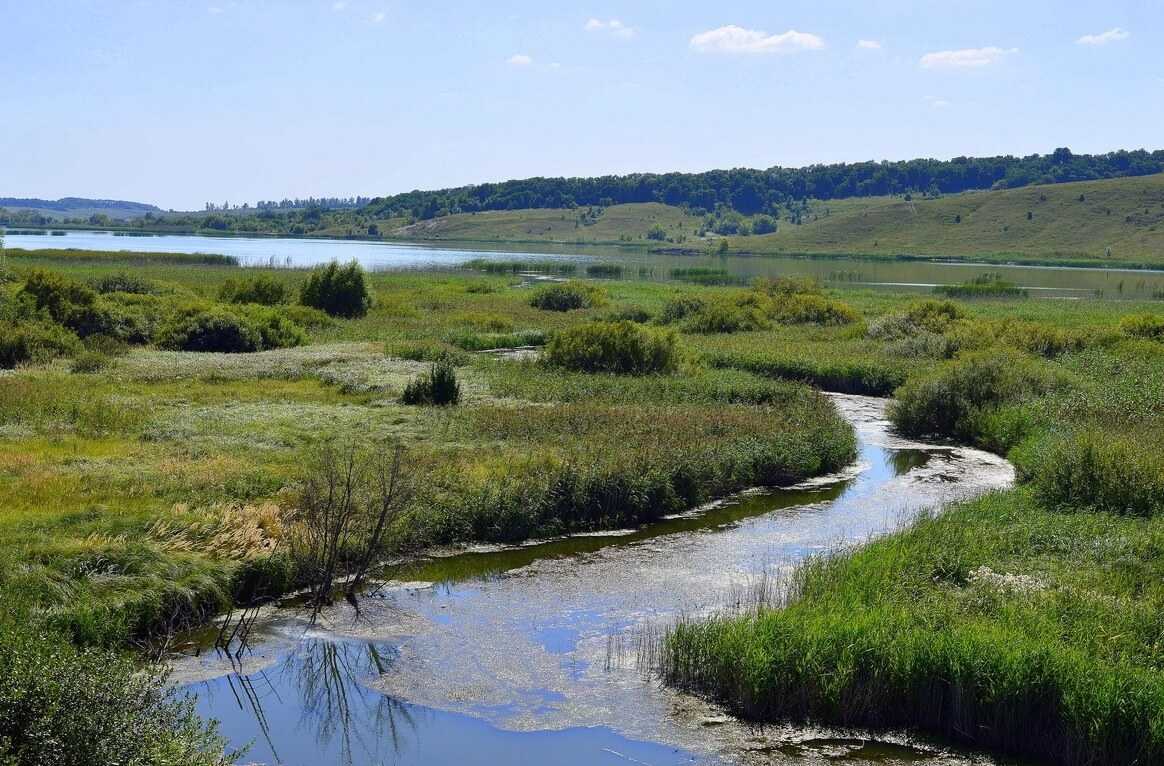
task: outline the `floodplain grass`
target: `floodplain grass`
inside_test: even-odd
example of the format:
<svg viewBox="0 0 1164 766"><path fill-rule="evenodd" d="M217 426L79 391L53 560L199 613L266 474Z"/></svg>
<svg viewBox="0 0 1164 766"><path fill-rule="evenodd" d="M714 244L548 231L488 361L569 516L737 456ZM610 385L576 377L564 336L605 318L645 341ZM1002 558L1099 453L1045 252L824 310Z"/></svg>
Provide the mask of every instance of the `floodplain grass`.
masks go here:
<svg viewBox="0 0 1164 766"><path fill-rule="evenodd" d="M201 620L227 605L273 595L297 584L293 561L264 553L280 534L271 509L286 506L299 478L300 455L325 434L404 444L428 482L387 536L391 550L408 551L439 543L500 541L637 524L747 486L788 481L836 469L852 458L852 434L827 401L799 382L845 391L887 394L998 349L1051 376L1054 386L976 403L965 438L1008 447L1028 489L998 495L919 526L928 540L916 557L890 538L861 555L808 567L804 581L816 583L789 611L745 625L689 626L701 674L686 685L722 697L743 713L878 725L888 713L870 702L851 715L850 702L861 695L903 711L898 722L960 737L961 717L932 720L920 713L925 694L987 689L975 704L998 733L973 742L1003 749L1014 747L997 716L1023 713L1026 697L1005 696L1030 677L1001 675L1025 661L1044 675L1051 733L1034 742L1096 756L1157 746L1137 725L1160 726L1152 673L1162 660L1148 614L1156 614L1157 464L1133 451L1150 452L1164 415L1164 344L1145 331L1162 311L1152 303L984 299L963 303L946 319L942 307L915 308L917 297L848 288L819 295L852 311L841 324L821 313L800 324L771 320L763 329L698 334L673 324L682 358L672 373L636 376L584 373L478 355L464 349L536 328L547 339L598 320L638 317L652 333L672 301L704 305L739 300L741 287L602 280L603 305L549 312L530 305L537 288L513 272L369 274L371 305L365 317L314 322L301 347L240 354L193 353L136 347L92 372L74 373L65 359L0 373L0 591L15 613L80 643L112 646ZM712 669L732 668L760 621L801 620L806 638L758 656L813 670L803 706L780 706L783 663L765 662L745 687L711 678ZM212 299L237 268L143 261L131 273L167 294ZM452 359L463 395L457 408L411 407L397 403L405 385L441 359ZM26 262L85 281L127 272L126 257L80 261L63 254ZM1042 582L1054 608L999 596L981 583ZM306 276L301 272L269 270L293 295ZM860 664L844 646L852 634L871 650ZM963 519L958 534L930 533L947 519ZM1008 653L1004 637L1021 636L1020 654ZM953 667L962 673L956 687L940 686ZM908 661L909 683L897 681L898 660ZM1094 562L1072 574L1079 549ZM1097 632L1106 620L1132 634ZM822 574L856 566L862 576ZM841 681L818 694L830 674ZM1052 424L1064 443L1048 440Z"/></svg>

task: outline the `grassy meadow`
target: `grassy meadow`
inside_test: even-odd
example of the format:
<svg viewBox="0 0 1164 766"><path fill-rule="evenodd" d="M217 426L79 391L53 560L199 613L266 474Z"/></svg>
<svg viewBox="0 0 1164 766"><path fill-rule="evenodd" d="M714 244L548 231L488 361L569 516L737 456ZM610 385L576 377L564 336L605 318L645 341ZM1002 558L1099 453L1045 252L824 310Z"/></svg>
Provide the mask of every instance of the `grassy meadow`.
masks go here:
<svg viewBox="0 0 1164 766"><path fill-rule="evenodd" d="M296 304L325 282L340 291L352 274L250 269L188 256L8 251L0 307L1 347L25 356L0 373L0 591L7 605L0 661L25 663L32 645L97 663L90 647L119 648L195 624L232 605L273 597L303 583L294 552L285 544L311 449L326 439L405 449L418 489L385 538L384 555L464 542L502 542L645 523L749 486L786 483L838 469L854 457L854 434L816 388L896 396L890 416L904 433L976 444L1009 455L1020 472L1020 488L954 508L855 552L813 561L798 573L788 609L681 625L668 642L665 669L669 682L717 698L747 717L917 727L970 743L1072 763L1152 761L1164 751L1159 512L1164 498L1160 429L1164 416L1164 323L1158 303L1038 300L1006 293L953 301L859 289L828 290L794 279L730 285L530 277L509 270L370 274L351 318ZM167 701L171 735L154 737L186 762L214 763L210 735ZM436 364L455 369L458 403L450 407L402 404L403 392ZM15 717L36 679L0 697L0 733L28 727ZM490 351L540 346L540 358ZM162 705L146 688L142 709Z"/></svg>

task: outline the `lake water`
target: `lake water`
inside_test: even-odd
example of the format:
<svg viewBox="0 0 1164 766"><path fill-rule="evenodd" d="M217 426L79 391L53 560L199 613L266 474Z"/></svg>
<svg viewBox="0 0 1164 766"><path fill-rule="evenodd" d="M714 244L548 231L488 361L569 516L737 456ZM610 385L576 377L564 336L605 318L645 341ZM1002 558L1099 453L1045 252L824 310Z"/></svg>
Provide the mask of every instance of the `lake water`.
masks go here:
<svg viewBox="0 0 1164 766"><path fill-rule="evenodd" d="M508 763L601 764L851 763L964 765L995 762L894 733L847 732L801 727L750 728L696 698L664 688L637 659L637 646L678 617L720 611L758 582L775 581L805 557L890 531L922 509L1011 485L1014 471L1004 459L972 449L922 444L889 433L882 399L835 395L839 409L856 426L860 458L849 471L786 489L747 493L716 505L636 530L435 557L383 571L383 584L363 599L359 616L345 603L327 611L314 627L294 605L267 609L248 650L240 658L206 650L173 659L174 678L197 696L199 712L222 722L222 731L235 745L254 744L246 761L287 766L409 764L433 766Z"/></svg>
<svg viewBox="0 0 1164 766"><path fill-rule="evenodd" d="M1066 268L1006 265L776 256L669 255L612 247L535 245L528 249L512 246L469 246L459 247L322 239L215 237L192 235L118 236L108 232L70 231L60 236L13 234L5 236L5 247L29 249L67 248L106 251L213 253L233 256L246 266L308 267L335 260L357 260L367 268L379 270L435 268L455 268L472 259L505 260L541 260L551 256L577 261L582 275L587 265L611 263L623 266L625 276L667 280L674 269L704 268L721 269L740 277L812 276L825 283L860 285L929 292L937 284L961 284L985 273L996 273L1042 297L1075 298L1096 296L1115 299L1147 299L1164 296L1164 271Z"/></svg>

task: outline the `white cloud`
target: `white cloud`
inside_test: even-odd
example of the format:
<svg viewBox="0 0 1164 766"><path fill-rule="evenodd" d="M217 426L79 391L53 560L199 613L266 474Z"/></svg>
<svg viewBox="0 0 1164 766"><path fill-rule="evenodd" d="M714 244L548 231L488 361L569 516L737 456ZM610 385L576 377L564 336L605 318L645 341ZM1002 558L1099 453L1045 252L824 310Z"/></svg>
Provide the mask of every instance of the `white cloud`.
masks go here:
<svg viewBox="0 0 1164 766"><path fill-rule="evenodd" d="M1018 52L1018 48L1006 49L991 46L982 48L954 50L934 52L925 54L920 60L920 67L927 69L969 69L982 68L999 62L1007 56Z"/></svg>
<svg viewBox="0 0 1164 766"><path fill-rule="evenodd" d="M932 97L928 97L927 100L931 107L939 109L943 109L950 106L952 104L948 100Z"/></svg>
<svg viewBox="0 0 1164 766"><path fill-rule="evenodd" d="M372 14L371 21L374 23L382 23L386 17L386 13L382 11Z"/></svg>
<svg viewBox="0 0 1164 766"><path fill-rule="evenodd" d="M1090 34L1084 35L1076 40L1076 44L1091 46L1101 46L1113 42L1125 40L1130 37L1130 33L1122 28L1117 27L1098 34Z"/></svg>
<svg viewBox="0 0 1164 766"><path fill-rule="evenodd" d="M528 66L533 63L533 59L529 55L523 54L515 54L507 59L507 63L513 66Z"/></svg>
<svg viewBox="0 0 1164 766"><path fill-rule="evenodd" d="M746 29L735 25L728 25L694 35L690 41L690 47L700 53L743 54L764 54L787 53L823 49L824 40L817 35L791 30L775 36L762 31Z"/></svg>
<svg viewBox="0 0 1164 766"><path fill-rule="evenodd" d="M588 32L600 32L624 39L629 39L635 36L637 32L635 28L627 25L618 19L610 19L605 21L595 18L590 18L584 26L584 30Z"/></svg>
<svg viewBox="0 0 1164 766"><path fill-rule="evenodd" d="M332 10L338 12L345 10L348 4L345 0L338 0L332 4Z"/></svg>
<svg viewBox="0 0 1164 766"><path fill-rule="evenodd" d="M861 49L874 50L880 50L882 46L881 42L874 40L868 40L862 39L857 42L857 47Z"/></svg>

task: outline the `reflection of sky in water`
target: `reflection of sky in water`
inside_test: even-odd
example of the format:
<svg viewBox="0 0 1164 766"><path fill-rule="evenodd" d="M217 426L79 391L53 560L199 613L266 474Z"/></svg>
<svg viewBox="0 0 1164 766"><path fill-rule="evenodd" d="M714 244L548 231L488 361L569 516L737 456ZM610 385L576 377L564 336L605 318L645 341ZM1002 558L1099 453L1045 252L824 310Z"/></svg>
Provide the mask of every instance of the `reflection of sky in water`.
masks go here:
<svg viewBox="0 0 1164 766"><path fill-rule="evenodd" d="M761 492L619 536L582 536L522 547L427 560L385 572L393 583L364 599L362 622L354 622L345 605L326 615L331 638L298 640L303 631L281 629L283 645L265 671L248 669L248 679L228 676L190 687L200 693L200 711L224 721L224 732L237 744L262 736L263 722L286 763L331 763L346 753L350 763L626 763L678 763L727 755L758 746L745 726L704 726L709 709L644 677L635 665L636 640L682 613L692 615L721 609L759 577L776 577L804 557L892 529L918 510L1011 483L1013 472L1003 460L974 450L919 445L888 435L878 400L837 396L836 401L855 424L860 441L859 471L799 488ZM826 760L837 752L860 761L873 757L837 740L809 750ZM761 746L777 762L805 762L784 743ZM271 746L262 740L251 758L271 760ZM195 676L179 662L177 676ZM263 701L261 716L253 711L255 698Z"/></svg>
<svg viewBox="0 0 1164 766"><path fill-rule="evenodd" d="M579 261L579 273L585 273L585 264L600 261L624 264L627 277L668 278L672 269L697 267L723 269L740 277L811 276L828 283L884 287L888 289L927 292L936 284L960 284L990 272L1034 291L1034 297L1088 297L1098 289L1108 298L1151 298L1156 291L1164 291L1164 273L1146 270L1091 269L932 262L772 256L671 255L608 247L540 244L527 246L507 244L496 250L481 244L467 249L434 245L382 243L348 240L226 237L212 237L193 235L117 236L107 232L67 231L63 236L7 234L6 247L14 249L67 248L110 251L213 253L236 256L243 265L305 267L334 260L357 260L371 269L393 269L455 266L476 258L503 260L537 259L547 255L564 256Z"/></svg>
<svg viewBox="0 0 1164 766"><path fill-rule="evenodd" d="M255 740L242 762L282 764L293 766L400 764L555 764L572 765L645 763L665 765L693 763L692 756L670 746L631 741L605 728L526 733L501 731L479 718L414 706L371 690L361 683L385 670L395 650L372 643L307 639L273 667L244 676L228 675L189 687L199 695L199 712L220 718L222 733L235 743ZM555 701L556 695L546 692L546 701Z"/></svg>

